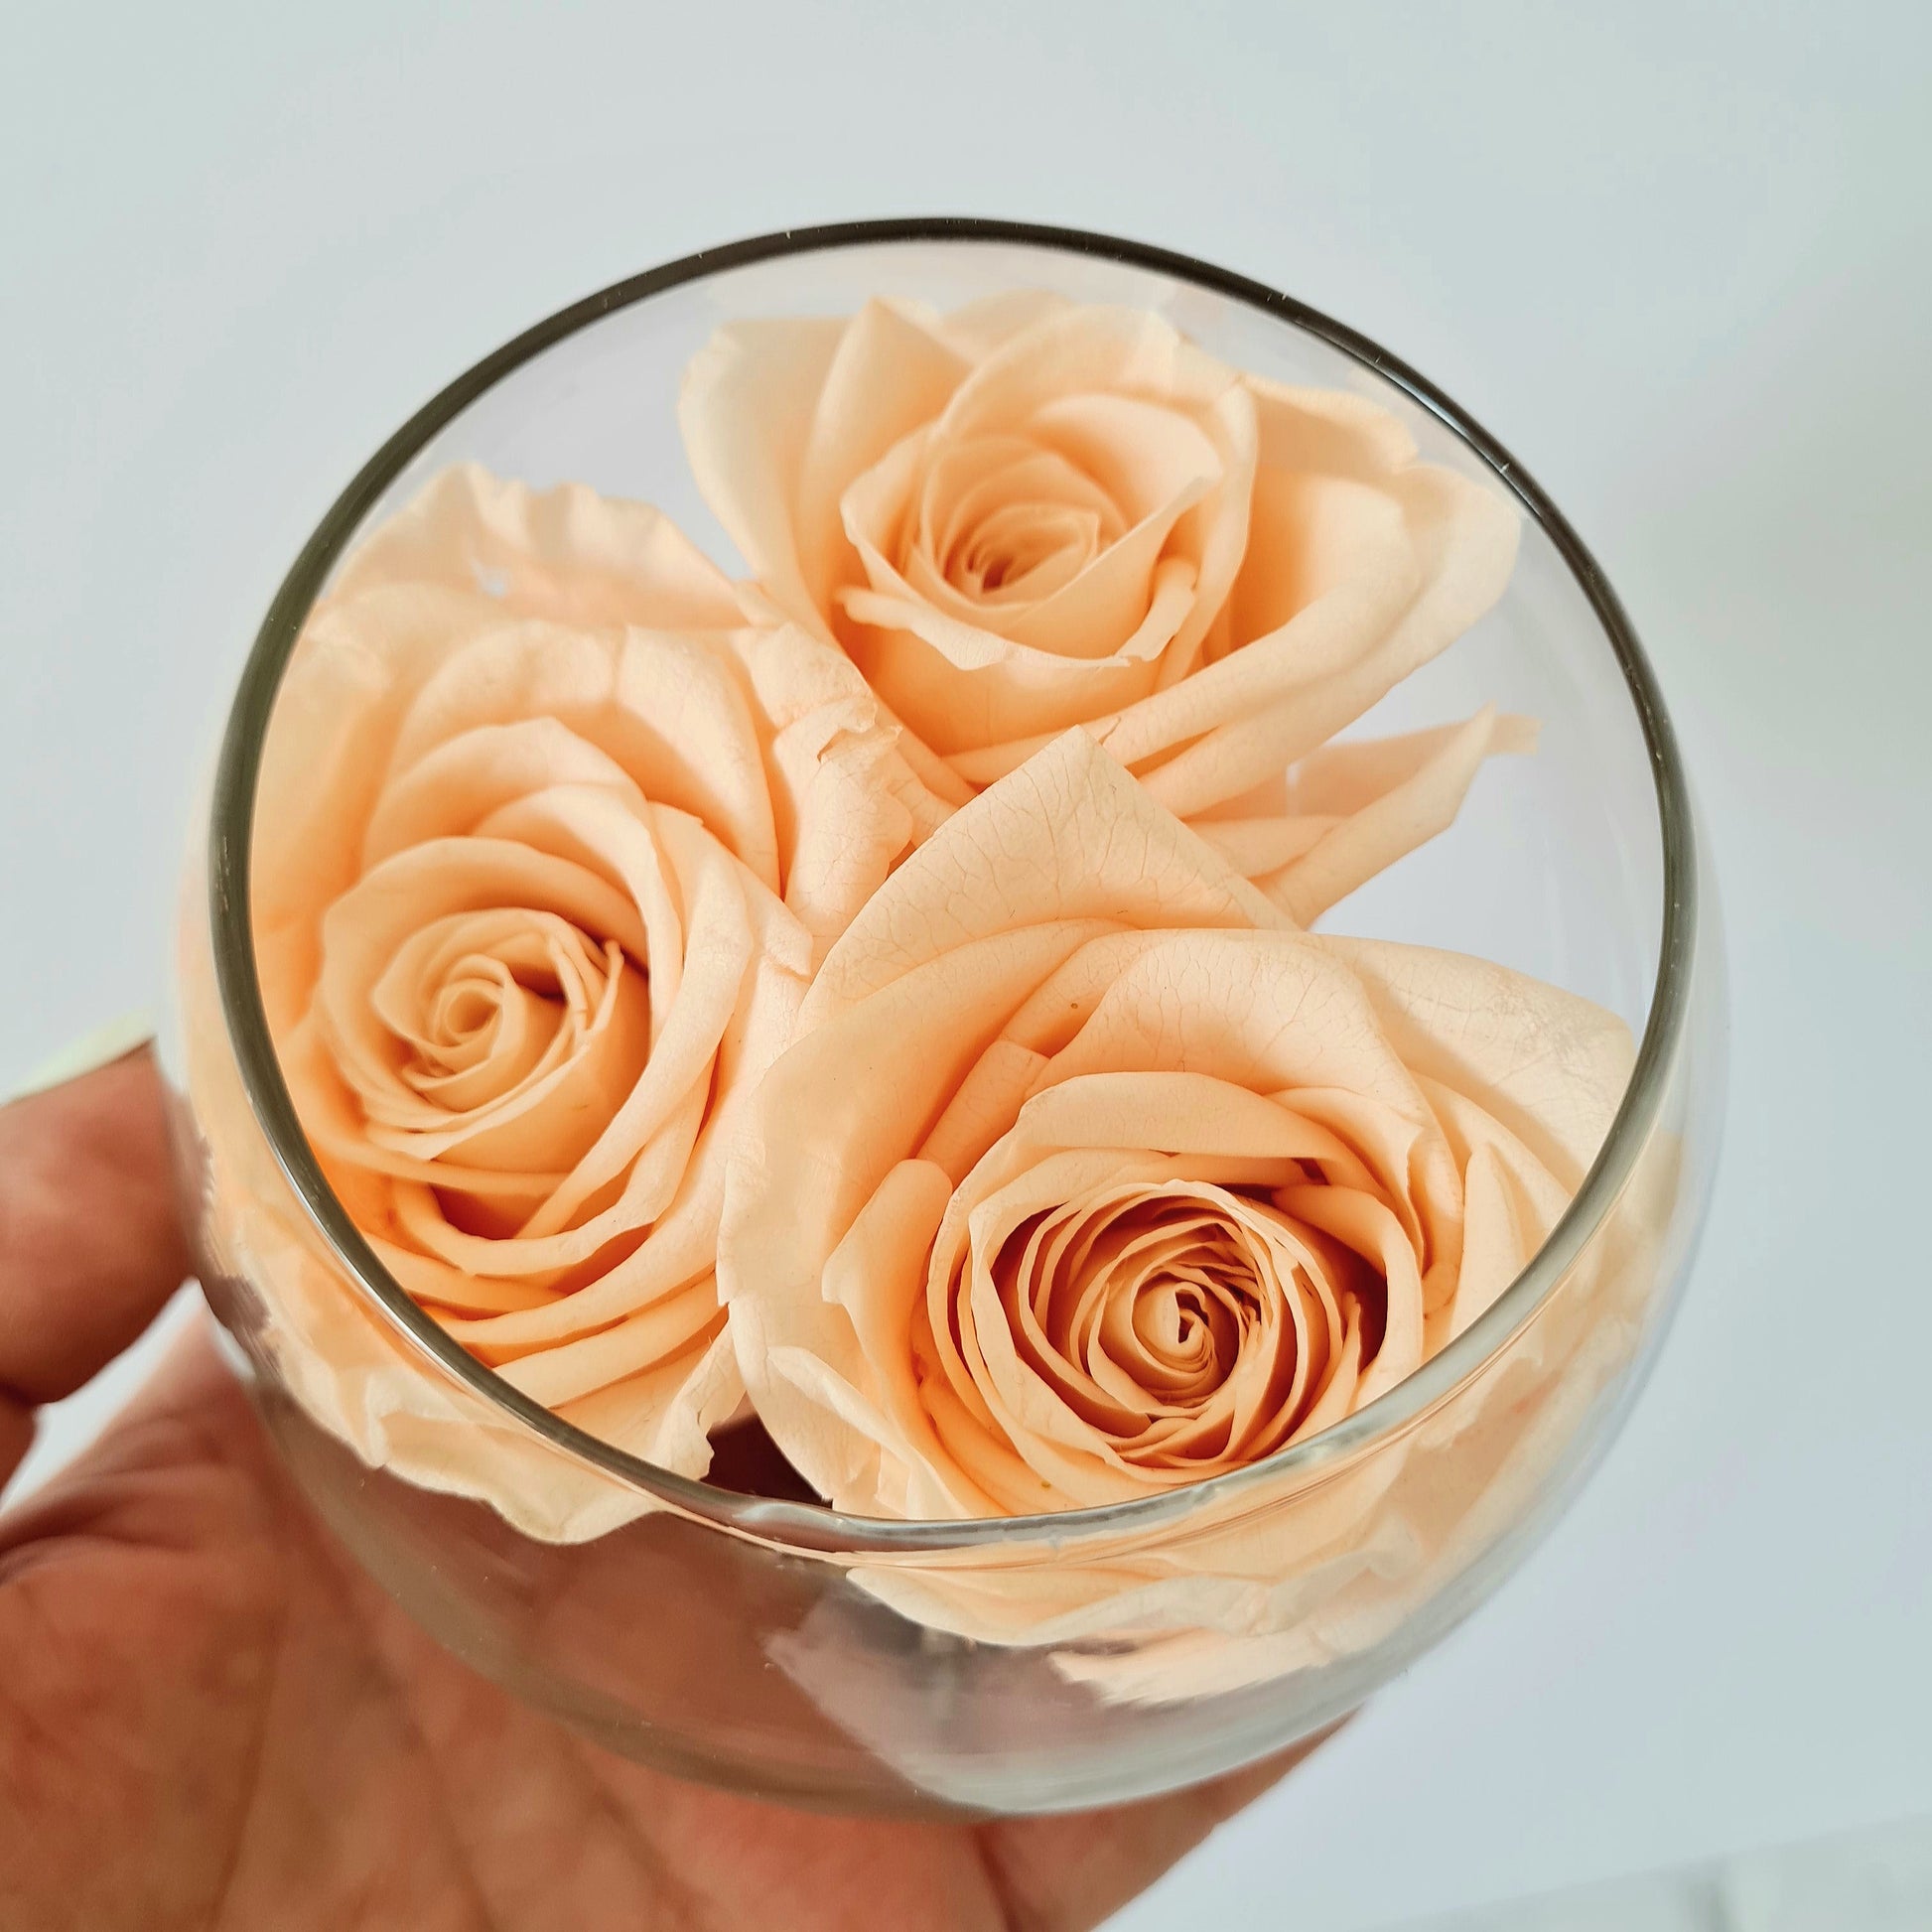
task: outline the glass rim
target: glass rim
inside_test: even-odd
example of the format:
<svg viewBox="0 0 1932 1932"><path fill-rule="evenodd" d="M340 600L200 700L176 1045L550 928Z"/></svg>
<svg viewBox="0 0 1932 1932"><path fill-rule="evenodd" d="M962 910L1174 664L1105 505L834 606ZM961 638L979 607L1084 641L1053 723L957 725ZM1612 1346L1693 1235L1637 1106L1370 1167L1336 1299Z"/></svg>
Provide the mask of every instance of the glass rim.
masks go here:
<svg viewBox="0 0 1932 1932"><path fill-rule="evenodd" d="M208 826L208 916L218 998L245 1092L280 1170L346 1274L417 1353L550 1448L687 1518L803 1555L906 1557L1045 1539L1055 1545L1132 1539L1353 1456L1402 1430L1483 1366L1532 1318L1613 1210L1660 1114L1689 1018L1699 885L1692 805L1674 730L1635 630L1597 562L1554 502L1504 446L1431 381L1362 334L1262 283L1171 249L1085 230L965 215L862 220L786 230L706 249L626 278L555 312L478 361L414 413L370 458L321 518L278 588L244 664L217 754ZM446 1333L385 1269L328 1184L297 1118L267 1024L252 940L250 847L263 741L285 666L319 592L374 504L435 435L471 404L533 357L612 314L680 287L759 262L851 247L901 244L1008 245L1105 259L1190 284L1264 313L1326 344L1398 389L1456 436L1553 543L1596 618L1625 681L1652 766L1662 847L1664 906L1656 982L1630 1079L1599 1154L1566 1212L1519 1276L1467 1329L1382 1396L1320 1433L1217 1477L1120 1502L1045 1515L903 1521L855 1515L821 1504L747 1495L674 1473L604 1442L524 1396Z"/></svg>

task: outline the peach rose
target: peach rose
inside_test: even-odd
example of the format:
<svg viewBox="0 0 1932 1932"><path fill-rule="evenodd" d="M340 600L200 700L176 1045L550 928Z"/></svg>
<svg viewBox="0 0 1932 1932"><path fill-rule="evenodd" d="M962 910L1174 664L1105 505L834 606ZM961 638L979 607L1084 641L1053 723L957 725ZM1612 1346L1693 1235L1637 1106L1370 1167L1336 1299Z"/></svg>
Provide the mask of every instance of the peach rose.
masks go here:
<svg viewBox="0 0 1932 1932"><path fill-rule="evenodd" d="M265 1003L295 1106L336 1191L386 1267L449 1330L516 1387L617 1444L693 1474L707 1466L706 1429L741 1398L713 1274L726 1146L755 1083L787 1039L819 943L837 931L915 835L888 728L839 655L795 628L748 629L726 583L657 512L571 485L539 494L470 468L447 473L362 545L308 624L279 696L264 752L252 869L255 935Z"/></svg>
<svg viewBox="0 0 1932 1932"><path fill-rule="evenodd" d="M1584 1001L1470 957L1307 935L1079 733L1069 733L955 815L868 903L832 950L803 1005L795 1042L766 1075L733 1162L718 1265L742 1367L759 1415L788 1456L839 1508L913 1519L1035 1513L1121 1501L1219 1474L1323 1430L1392 1388L1496 1300L1552 1229L1597 1152L1628 1076L1631 1043L1621 1022Z"/></svg>
<svg viewBox="0 0 1932 1932"><path fill-rule="evenodd" d="M687 371L681 413L690 460L707 498L743 550L770 607L842 646L917 742L905 754L935 797L955 804L1014 769L1065 727L1083 726L1178 816L1227 824L1218 837L1231 860L1302 921L1448 824L1483 756L1527 747L1528 727L1484 714L1460 729L1356 752L1304 774L1292 799L1282 777L1477 620L1502 592L1515 558L1517 520L1497 495L1418 461L1410 436L1388 412L1345 392L1288 387L1224 367L1155 314L1016 293L942 316L877 300L849 319L738 322L723 327Z"/></svg>

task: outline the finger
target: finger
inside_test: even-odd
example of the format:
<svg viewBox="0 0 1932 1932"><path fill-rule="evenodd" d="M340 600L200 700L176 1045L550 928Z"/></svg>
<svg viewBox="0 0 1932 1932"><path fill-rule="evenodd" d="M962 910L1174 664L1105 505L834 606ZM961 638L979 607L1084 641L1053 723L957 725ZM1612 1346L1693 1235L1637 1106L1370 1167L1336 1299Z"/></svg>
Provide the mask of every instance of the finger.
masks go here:
<svg viewBox="0 0 1932 1932"><path fill-rule="evenodd" d="M979 1828L983 1860L1009 1924L1033 1932L1087 1932L1144 1889L1216 1828L1263 1793L1333 1734L1339 1723L1276 1756L1209 1783L1157 1799L1100 1812L1003 1821Z"/></svg>
<svg viewBox="0 0 1932 1932"><path fill-rule="evenodd" d="M24 1446L31 1409L76 1390L139 1336L193 1266L172 1185L163 1089L150 1051L142 1051L0 1109L0 1480L8 1474Z"/></svg>

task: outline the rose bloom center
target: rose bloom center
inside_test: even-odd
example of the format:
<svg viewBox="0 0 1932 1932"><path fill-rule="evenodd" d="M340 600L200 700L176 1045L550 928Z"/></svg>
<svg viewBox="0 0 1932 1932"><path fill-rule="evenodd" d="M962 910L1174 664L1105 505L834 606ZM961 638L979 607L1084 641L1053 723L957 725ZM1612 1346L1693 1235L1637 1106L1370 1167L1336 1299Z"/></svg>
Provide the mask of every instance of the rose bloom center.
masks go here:
<svg viewBox="0 0 1932 1932"><path fill-rule="evenodd" d="M1320 1392L1358 1299L1351 1277L1358 1262L1260 1196L1222 1186L1185 1183L1150 1198L1079 1203L1034 1216L1002 1242L990 1268L1020 1357L1079 1418L1109 1439L1123 1458L1154 1464L1262 1452L1288 1438Z"/></svg>
<svg viewBox="0 0 1932 1932"><path fill-rule="evenodd" d="M1062 588L1126 533L1127 524L1111 491L1065 454L1023 435L979 438L939 459L927 479L920 522L946 582L969 598L988 603L1035 601Z"/></svg>

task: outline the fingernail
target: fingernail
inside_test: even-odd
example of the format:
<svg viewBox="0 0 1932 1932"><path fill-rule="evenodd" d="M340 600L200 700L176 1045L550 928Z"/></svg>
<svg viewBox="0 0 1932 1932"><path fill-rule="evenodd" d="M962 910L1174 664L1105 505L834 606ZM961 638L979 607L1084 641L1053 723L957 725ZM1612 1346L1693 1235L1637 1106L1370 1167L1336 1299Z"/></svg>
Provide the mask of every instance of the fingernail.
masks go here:
<svg viewBox="0 0 1932 1932"><path fill-rule="evenodd" d="M14 1101L64 1083L126 1056L154 1038L155 1029L152 1016L144 1010L133 1010L101 1024L42 1062L19 1082L0 1094L0 1101Z"/></svg>

